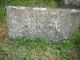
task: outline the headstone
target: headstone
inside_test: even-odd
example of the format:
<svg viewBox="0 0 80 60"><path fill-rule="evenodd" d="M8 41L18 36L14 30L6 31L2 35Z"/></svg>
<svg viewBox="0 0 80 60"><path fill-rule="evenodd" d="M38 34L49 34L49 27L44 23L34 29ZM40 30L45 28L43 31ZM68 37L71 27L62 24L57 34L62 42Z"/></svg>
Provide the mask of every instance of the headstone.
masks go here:
<svg viewBox="0 0 80 60"><path fill-rule="evenodd" d="M63 38L67 39L67 36L68 38L70 34L78 27L80 20L80 11L76 9L59 9L43 8L37 8L27 7L11 6L6 6L7 14L7 18L9 33L9 37L12 38L19 38L24 36L26 37L30 37L28 38L43 36L47 38L48 40L57 41L62 40Z"/></svg>

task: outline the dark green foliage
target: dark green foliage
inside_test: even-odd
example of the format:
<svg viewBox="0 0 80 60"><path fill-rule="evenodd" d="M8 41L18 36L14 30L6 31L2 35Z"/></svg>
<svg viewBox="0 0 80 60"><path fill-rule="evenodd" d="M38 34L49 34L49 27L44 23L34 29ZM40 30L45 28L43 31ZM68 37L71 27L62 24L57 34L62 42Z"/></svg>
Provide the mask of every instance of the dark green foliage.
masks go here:
<svg viewBox="0 0 80 60"><path fill-rule="evenodd" d="M55 7L59 5L60 1L61 0L0 0L0 5L3 6L8 5L12 5L25 6L31 6L34 7L32 6L36 7L34 6L43 7L47 6L51 7ZM56 6L53 6L54 5Z"/></svg>
<svg viewBox="0 0 80 60"><path fill-rule="evenodd" d="M80 30L78 30L80 29L76 30L75 34L74 32L71 38L70 39L71 43L73 43L74 47L77 48L77 49L80 53Z"/></svg>

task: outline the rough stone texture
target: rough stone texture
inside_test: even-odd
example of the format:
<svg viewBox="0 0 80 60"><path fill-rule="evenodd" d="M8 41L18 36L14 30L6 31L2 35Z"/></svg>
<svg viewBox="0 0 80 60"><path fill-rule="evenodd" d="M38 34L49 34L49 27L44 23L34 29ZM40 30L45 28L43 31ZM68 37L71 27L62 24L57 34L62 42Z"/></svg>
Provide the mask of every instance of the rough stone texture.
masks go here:
<svg viewBox="0 0 80 60"><path fill-rule="evenodd" d="M64 4L71 5L69 4L80 6L80 0L63 0L64 2Z"/></svg>
<svg viewBox="0 0 80 60"><path fill-rule="evenodd" d="M18 7L14 6L8 6L6 7L7 13L7 19L9 31L9 37L12 38L18 38L23 36L30 37L30 38L33 37L43 36L47 38L49 40L57 41L63 39L63 38L67 38L71 33L72 32L78 27L80 20L80 14L79 10L73 9L57 9L41 8L36 8L26 7L22 7L16 6Z"/></svg>

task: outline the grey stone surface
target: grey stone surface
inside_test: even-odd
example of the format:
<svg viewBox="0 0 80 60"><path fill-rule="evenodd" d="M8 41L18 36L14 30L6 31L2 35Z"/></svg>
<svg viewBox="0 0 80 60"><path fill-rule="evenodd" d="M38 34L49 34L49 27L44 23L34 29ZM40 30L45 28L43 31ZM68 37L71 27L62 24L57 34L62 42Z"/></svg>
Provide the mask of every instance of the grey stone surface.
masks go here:
<svg viewBox="0 0 80 60"><path fill-rule="evenodd" d="M58 9L42 8L36 8L26 7L22 7L16 6L18 7L14 6L6 6L7 15L7 19L9 32L9 37L12 38L18 38L23 36L31 38L32 37L44 36L45 37L49 40L57 41L62 39L65 38L69 37L70 34L79 26L80 18L80 11L76 9Z"/></svg>
<svg viewBox="0 0 80 60"><path fill-rule="evenodd" d="M80 0L63 0L65 5L66 3L67 5L71 4L75 5L80 6Z"/></svg>

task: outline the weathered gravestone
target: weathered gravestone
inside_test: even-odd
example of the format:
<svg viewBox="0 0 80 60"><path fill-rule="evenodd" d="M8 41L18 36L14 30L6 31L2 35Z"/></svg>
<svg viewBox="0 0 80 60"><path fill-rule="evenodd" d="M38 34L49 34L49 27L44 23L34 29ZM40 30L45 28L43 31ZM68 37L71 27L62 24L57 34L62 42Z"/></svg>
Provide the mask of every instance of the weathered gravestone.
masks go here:
<svg viewBox="0 0 80 60"><path fill-rule="evenodd" d="M9 37L12 38L19 38L24 36L26 37L30 37L28 38L43 36L47 38L49 40L57 41L62 39L65 38L69 37L70 34L78 27L80 19L80 14L79 10L73 9L58 9L42 8L36 8L26 7L22 7L16 6L18 7L14 6L8 6L6 7L7 13L7 19L9 31Z"/></svg>

